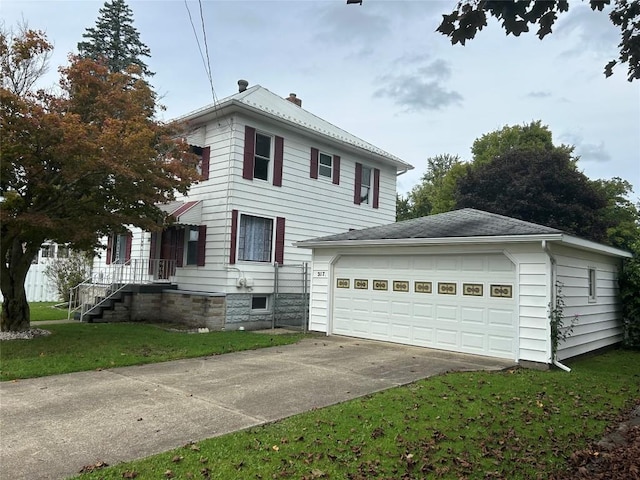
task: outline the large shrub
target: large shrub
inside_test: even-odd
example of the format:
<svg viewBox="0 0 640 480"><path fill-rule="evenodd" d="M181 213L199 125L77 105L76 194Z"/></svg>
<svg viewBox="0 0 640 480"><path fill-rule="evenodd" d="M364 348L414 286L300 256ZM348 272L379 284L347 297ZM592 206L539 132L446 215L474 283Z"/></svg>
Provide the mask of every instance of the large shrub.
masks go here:
<svg viewBox="0 0 640 480"><path fill-rule="evenodd" d="M53 281L57 292L61 300L68 303L70 299L70 290L85 280L90 275L91 259L84 253L72 251L68 258L57 258L52 260L45 269L45 275Z"/></svg>
<svg viewBox="0 0 640 480"><path fill-rule="evenodd" d="M632 259L626 260L619 279L620 293L622 304L622 314L625 332L624 333L624 345L628 347L640 348L640 256L636 254Z"/></svg>

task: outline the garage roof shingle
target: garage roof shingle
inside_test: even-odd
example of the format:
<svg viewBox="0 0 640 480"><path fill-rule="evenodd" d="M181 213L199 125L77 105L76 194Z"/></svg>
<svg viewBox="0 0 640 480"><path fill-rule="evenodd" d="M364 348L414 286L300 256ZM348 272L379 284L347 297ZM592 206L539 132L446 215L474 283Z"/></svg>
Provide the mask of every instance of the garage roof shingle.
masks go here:
<svg viewBox="0 0 640 480"><path fill-rule="evenodd" d="M361 240L405 239L416 238L439 238L500 236L556 234L563 233L561 230L475 209L467 208L459 210L398 222L386 225L359 230L355 230L343 233L314 239L309 242Z"/></svg>

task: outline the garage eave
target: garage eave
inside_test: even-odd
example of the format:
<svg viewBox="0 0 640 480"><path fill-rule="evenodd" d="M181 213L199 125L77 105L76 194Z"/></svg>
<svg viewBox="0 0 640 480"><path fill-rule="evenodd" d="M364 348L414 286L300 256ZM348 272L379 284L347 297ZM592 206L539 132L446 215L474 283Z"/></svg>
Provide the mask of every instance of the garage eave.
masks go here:
<svg viewBox="0 0 640 480"><path fill-rule="evenodd" d="M606 245L601 244L581 238L568 235L562 235L561 243L566 244L579 249L621 258L632 258L633 256L630 252Z"/></svg>
<svg viewBox="0 0 640 480"><path fill-rule="evenodd" d="M312 240L304 241L294 243L294 246L301 248L324 248L347 247L382 246L426 246L445 245L484 244L511 243L524 243L539 242L543 240L550 241L563 241L563 234L551 234L541 235L485 236L459 237L419 238L382 239L360 240L315 241Z"/></svg>

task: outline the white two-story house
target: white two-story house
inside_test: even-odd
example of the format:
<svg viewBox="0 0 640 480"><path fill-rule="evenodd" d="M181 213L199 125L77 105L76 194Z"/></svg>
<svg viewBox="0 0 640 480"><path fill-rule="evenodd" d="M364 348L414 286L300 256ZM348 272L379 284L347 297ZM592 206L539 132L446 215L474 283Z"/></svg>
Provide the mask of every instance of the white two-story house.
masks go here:
<svg viewBox="0 0 640 480"><path fill-rule="evenodd" d="M176 221L161 232L151 233L132 229L130 235L110 238L100 266L129 265L136 261L154 279L169 279L178 289L154 294L153 314L167 320L182 320L195 325L229 329L246 328L263 328L272 324L275 265L298 265L311 261L311 251L293 246L302 240L395 222L396 177L412 168L410 164L306 111L294 93L285 99L258 85L248 88L247 82L240 80L238 93L179 118L188 128L187 141L201 158L202 181L192 186L188 195L163 207ZM149 317L148 308L135 300L122 312L132 320Z"/></svg>

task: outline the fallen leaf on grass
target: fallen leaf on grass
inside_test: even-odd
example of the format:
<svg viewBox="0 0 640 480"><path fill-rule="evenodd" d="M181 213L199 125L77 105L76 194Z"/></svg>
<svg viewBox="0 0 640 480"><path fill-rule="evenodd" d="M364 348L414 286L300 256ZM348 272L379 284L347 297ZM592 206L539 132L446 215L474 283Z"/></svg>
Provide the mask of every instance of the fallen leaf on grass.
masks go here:
<svg viewBox="0 0 640 480"><path fill-rule="evenodd" d="M83 466L79 472L80 473L90 473L95 471L101 469L108 467L108 464L105 462L99 461L95 463L95 464Z"/></svg>

